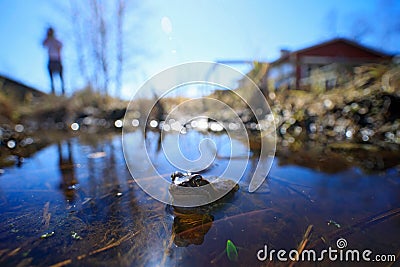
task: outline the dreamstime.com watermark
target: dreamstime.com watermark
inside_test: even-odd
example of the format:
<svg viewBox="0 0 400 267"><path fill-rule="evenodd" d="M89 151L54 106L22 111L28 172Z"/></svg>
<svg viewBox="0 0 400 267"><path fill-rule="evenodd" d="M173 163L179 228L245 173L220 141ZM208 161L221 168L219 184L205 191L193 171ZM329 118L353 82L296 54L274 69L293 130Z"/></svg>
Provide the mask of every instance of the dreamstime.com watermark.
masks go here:
<svg viewBox="0 0 400 267"><path fill-rule="evenodd" d="M267 244L266 246L258 251L256 255L259 261L273 261L277 260L282 262L293 261L314 262L327 260L331 261L350 262L392 262L396 261L396 255L392 254L378 254L374 255L372 250L368 249L363 250L353 249L346 249L347 245L347 240L343 238L339 238L336 243L336 248L329 247L319 252L312 249L304 249L300 254L297 250L293 249L289 251L281 249L282 250L268 250Z"/></svg>

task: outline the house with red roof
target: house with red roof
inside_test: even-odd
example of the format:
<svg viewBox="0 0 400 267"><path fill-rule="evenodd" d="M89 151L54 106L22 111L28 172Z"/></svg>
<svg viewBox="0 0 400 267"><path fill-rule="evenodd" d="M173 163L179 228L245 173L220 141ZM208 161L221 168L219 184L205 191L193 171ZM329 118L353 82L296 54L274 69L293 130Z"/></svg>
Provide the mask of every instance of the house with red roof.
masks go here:
<svg viewBox="0 0 400 267"><path fill-rule="evenodd" d="M386 63L391 61L392 56L383 52L364 46L356 42L343 38L336 38L297 51L281 50L280 58L270 63L270 67L266 77L275 89L283 88L308 90L313 83L317 82L327 89L334 88L353 75L355 67L366 64L375 63Z"/></svg>

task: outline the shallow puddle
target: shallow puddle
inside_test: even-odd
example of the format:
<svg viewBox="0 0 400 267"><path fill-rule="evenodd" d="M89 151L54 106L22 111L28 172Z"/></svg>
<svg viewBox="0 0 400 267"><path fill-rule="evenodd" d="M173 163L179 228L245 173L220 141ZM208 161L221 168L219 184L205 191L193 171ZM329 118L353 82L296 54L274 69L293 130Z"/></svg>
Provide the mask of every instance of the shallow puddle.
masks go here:
<svg viewBox="0 0 400 267"><path fill-rule="evenodd" d="M268 264L269 260L260 261L260 250L297 250L302 242L306 242L305 248L320 251L329 247L337 249L337 239L344 238L348 249L371 250L373 255L382 254L398 255L400 248L400 176L398 166L366 172L354 160L339 161L343 154L305 151L301 152L278 151L267 179L255 193L248 193L248 180L256 163L251 157L255 153L239 142L235 160L239 163L249 155L250 159L237 191L206 207L182 212L149 197L133 180L126 166L122 150L121 135L82 135L63 140L57 138L24 160L20 167L2 167L4 173L0 175L0 265L17 266L63 266L67 265L98 266L233 266L256 266ZM170 173L176 170L163 155L162 145L168 145L168 136L161 142L158 132L149 132L146 141L147 150L158 171L168 179ZM220 175L226 163L225 134L212 136L220 153L209 169L202 173L203 177ZM203 138L205 134L193 131L186 136L194 143ZM140 131L127 135L132 143L144 141ZM197 147L187 145L184 149L194 160L197 156ZM325 258L316 265L336 266L342 263ZM281 262L274 256L273 265L289 265L291 261ZM136 151L138 160L144 156L143 151ZM315 265L306 260L298 265ZM363 266L365 261L351 263ZM237 251L237 255L233 252L232 243Z"/></svg>

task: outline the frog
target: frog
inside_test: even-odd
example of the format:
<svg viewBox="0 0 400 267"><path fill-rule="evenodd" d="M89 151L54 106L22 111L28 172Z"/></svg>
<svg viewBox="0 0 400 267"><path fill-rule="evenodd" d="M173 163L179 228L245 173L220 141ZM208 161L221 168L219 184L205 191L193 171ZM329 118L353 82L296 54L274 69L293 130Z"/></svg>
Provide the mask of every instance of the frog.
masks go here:
<svg viewBox="0 0 400 267"><path fill-rule="evenodd" d="M173 220L172 231L174 234L174 244L180 247L185 247L191 244L198 245L202 244L205 236L211 227L214 220L213 211L221 209L228 200L240 188L234 181L226 179L213 177L205 178L201 175L197 173L185 173L177 171L171 174L171 180L170 193L174 198L187 197L185 194L180 195L180 189L186 187L199 188L194 195L190 195L189 198L202 197L208 198L213 196L213 194L217 194L221 191L229 191L226 195L221 198L202 206L194 207L180 207L172 205L167 205L166 208L167 213L172 216Z"/></svg>
<svg viewBox="0 0 400 267"><path fill-rule="evenodd" d="M199 210L205 207L210 207L222 197L223 199L234 194L239 189L239 185L232 180L213 176L211 176L206 179L201 174L195 173L175 171L175 172L171 174L171 184L169 190L172 198L179 201L181 203L187 203L192 204L196 201L201 202L208 202L208 205L198 207L190 205L187 206L193 208L184 208L187 210L195 209ZM186 188L192 188L197 190L191 190Z"/></svg>

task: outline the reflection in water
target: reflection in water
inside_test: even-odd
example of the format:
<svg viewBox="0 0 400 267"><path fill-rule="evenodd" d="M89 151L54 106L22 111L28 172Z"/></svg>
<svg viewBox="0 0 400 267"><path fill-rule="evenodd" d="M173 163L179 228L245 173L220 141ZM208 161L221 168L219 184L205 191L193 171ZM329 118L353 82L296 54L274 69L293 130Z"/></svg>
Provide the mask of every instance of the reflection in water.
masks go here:
<svg viewBox="0 0 400 267"><path fill-rule="evenodd" d="M61 173L61 179L60 187L63 191L65 197L67 201L73 201L75 198L75 186L78 182L76 178L74 166L73 154L70 140L63 142L57 142L58 154L59 161L58 163L59 169ZM67 155L64 155L63 151L63 147L66 147L66 151Z"/></svg>
<svg viewBox="0 0 400 267"><path fill-rule="evenodd" d="M214 218L211 214L200 214L194 213L192 214L181 214L176 216L173 223L174 243L179 247L185 247L191 244L198 245L202 244L205 236L210 229L212 225Z"/></svg>
<svg viewBox="0 0 400 267"><path fill-rule="evenodd" d="M155 154L160 153L162 145L162 138L161 129L157 127L153 128L154 127L146 127L145 131L144 132L144 136L146 143L146 148L150 153ZM153 144L156 144L154 148L152 148Z"/></svg>

